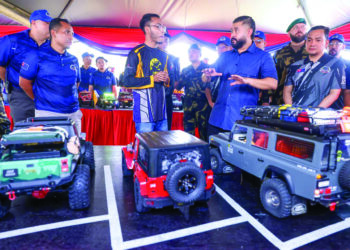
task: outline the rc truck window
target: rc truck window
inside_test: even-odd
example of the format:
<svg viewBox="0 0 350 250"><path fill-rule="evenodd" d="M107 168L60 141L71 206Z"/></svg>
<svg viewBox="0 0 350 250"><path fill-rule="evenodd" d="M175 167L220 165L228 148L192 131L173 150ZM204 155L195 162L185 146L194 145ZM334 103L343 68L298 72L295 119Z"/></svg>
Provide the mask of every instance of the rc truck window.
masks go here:
<svg viewBox="0 0 350 250"><path fill-rule="evenodd" d="M253 132L252 145L265 149L267 148L268 144L268 133L263 131L259 131L254 129Z"/></svg>
<svg viewBox="0 0 350 250"><path fill-rule="evenodd" d="M280 135L277 135L276 150L276 151L295 157L309 161L312 161L314 150L315 145L313 143L296 139Z"/></svg>
<svg viewBox="0 0 350 250"><path fill-rule="evenodd" d="M247 129L246 127L236 126L233 133L233 138L234 140L239 142L244 143L246 142L247 133Z"/></svg>
<svg viewBox="0 0 350 250"><path fill-rule="evenodd" d="M141 144L139 144L138 159L141 164L144 168L148 169L148 159L149 157L148 152L145 147Z"/></svg>

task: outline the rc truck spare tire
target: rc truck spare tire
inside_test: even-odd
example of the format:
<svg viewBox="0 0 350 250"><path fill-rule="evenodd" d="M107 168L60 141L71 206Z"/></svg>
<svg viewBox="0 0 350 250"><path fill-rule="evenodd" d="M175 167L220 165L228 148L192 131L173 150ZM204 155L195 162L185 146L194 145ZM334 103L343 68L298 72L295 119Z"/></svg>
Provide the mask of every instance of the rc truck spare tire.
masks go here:
<svg viewBox="0 0 350 250"><path fill-rule="evenodd" d="M206 184L205 174L203 172L201 168L197 167L194 163L190 162L186 162L184 163L178 163L171 167L168 173L165 185L170 197L177 203L189 203L193 202L197 200L201 197L204 192Z"/></svg>
<svg viewBox="0 0 350 250"><path fill-rule="evenodd" d="M344 189L350 190L350 162L346 162L341 169L339 173L339 182L340 186Z"/></svg>

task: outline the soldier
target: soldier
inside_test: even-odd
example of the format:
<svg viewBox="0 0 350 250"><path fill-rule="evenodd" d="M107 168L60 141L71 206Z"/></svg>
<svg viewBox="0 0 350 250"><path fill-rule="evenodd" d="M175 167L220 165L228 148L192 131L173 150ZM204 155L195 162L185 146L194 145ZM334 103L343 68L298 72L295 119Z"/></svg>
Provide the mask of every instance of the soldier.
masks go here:
<svg viewBox="0 0 350 250"><path fill-rule="evenodd" d="M283 104L283 93L284 83L286 79L287 74L289 65L299 60L303 59L307 57L307 53L305 48L306 28L306 22L304 18L299 18L295 20L288 26L287 31L291 39L291 41L288 45L277 51L274 58L278 76L278 86L274 93L270 91L272 95L272 104L277 105Z"/></svg>
<svg viewBox="0 0 350 250"><path fill-rule="evenodd" d="M183 69L181 73L179 84L175 87L179 90L185 86L184 107L184 129L185 131L194 135L195 133L195 128L198 127L199 133L202 140L207 140L207 132L208 120L210 115L211 109L207 100L205 93L205 91L208 86L208 84L202 82L201 78L203 69L208 68L208 65L200 61L201 54L201 50L197 44L192 44L189 50L189 56L191 63L191 65Z"/></svg>

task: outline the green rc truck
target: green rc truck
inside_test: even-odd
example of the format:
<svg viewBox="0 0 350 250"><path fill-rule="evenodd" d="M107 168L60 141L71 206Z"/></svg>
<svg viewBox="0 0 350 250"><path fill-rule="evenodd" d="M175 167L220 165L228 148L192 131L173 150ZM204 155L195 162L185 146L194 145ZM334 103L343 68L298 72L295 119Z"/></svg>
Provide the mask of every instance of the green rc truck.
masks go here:
<svg viewBox="0 0 350 250"><path fill-rule="evenodd" d="M349 110L337 111L330 109L277 106L242 107L241 112L245 119L236 122L230 132L210 136L211 154L211 163L214 173L220 174L227 165L236 167L261 179L260 197L263 207L273 215L280 218L307 213L307 201L311 204L319 203L334 211L337 206L350 202L350 135Z"/></svg>
<svg viewBox="0 0 350 250"><path fill-rule="evenodd" d="M5 216L10 208L12 202L18 195L31 195L36 198L43 199L51 191L68 191L69 205L71 209L78 210L87 208L90 204L90 171L95 169L94 154L92 143L79 138L75 127L71 120L65 117L42 117L40 118L29 118L24 122L17 122L14 128L14 131L3 136L0 142L1 148L0 171L0 218Z"/></svg>
<svg viewBox="0 0 350 250"><path fill-rule="evenodd" d="M118 102L115 97L114 93L110 92L106 92L101 96L100 96L98 100L97 105L98 106L103 109L113 109L117 106L117 102Z"/></svg>

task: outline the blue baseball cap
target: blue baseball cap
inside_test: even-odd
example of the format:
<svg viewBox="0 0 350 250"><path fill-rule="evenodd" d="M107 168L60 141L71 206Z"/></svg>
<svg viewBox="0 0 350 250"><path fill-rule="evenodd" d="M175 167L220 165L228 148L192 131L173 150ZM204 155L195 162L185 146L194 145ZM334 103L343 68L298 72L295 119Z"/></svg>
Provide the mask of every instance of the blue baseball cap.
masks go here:
<svg viewBox="0 0 350 250"><path fill-rule="evenodd" d="M264 32L260 31L256 31L254 37L256 37L260 38L264 40L266 40L266 38Z"/></svg>
<svg viewBox="0 0 350 250"><path fill-rule="evenodd" d="M84 58L88 56L92 57L93 59L94 55L87 52L86 52L82 54L82 58Z"/></svg>
<svg viewBox="0 0 350 250"><path fill-rule="evenodd" d="M231 42L230 38L229 38L225 36L220 36L222 37L218 38L216 45L217 46L222 43L228 46L232 45L231 44Z"/></svg>
<svg viewBox="0 0 350 250"><path fill-rule="evenodd" d="M343 43L345 42L343 35L337 33L333 35L329 38L329 41L336 40L337 40Z"/></svg>
<svg viewBox="0 0 350 250"><path fill-rule="evenodd" d="M33 11L29 19L31 23L34 20L40 20L46 22L51 22L52 18L50 16L49 12L47 10L43 9L39 10L37 10Z"/></svg>

